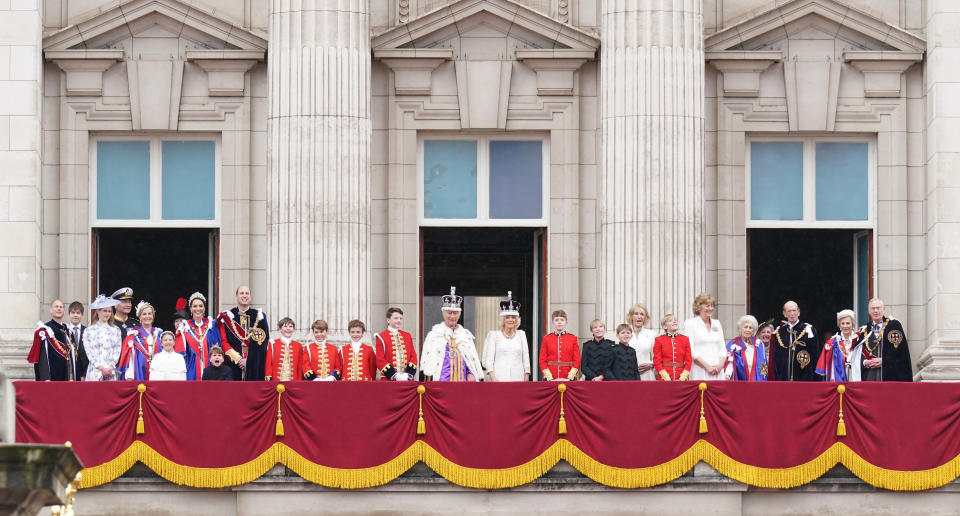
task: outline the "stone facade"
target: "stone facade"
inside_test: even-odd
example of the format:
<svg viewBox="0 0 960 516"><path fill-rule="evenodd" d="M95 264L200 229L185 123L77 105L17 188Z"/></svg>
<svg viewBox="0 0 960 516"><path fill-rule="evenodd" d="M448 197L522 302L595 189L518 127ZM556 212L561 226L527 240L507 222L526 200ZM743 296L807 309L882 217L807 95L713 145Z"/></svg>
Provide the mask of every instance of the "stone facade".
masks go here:
<svg viewBox="0 0 960 516"><path fill-rule="evenodd" d="M757 136L803 138L853 135L871 141L870 218L863 224L873 238L872 288L906 327L919 379L960 379L960 321L950 308L960 289L957 262L953 131L957 9L948 0L672 0L654 3L589 0L356 0L299 2L198 0L9 0L0 9L0 140L0 235L0 360L13 376L29 376L23 360L34 324L53 298L91 300L97 265L91 251L92 228L105 226L95 215L93 146L104 135L208 135L218 147L217 217L191 226L217 230L220 251L216 271L220 308L232 306L234 286L246 282L273 319L292 314L300 323L323 315L339 333L350 318L361 317L376 327L386 306L400 305L415 336L421 307L422 141L425 135L529 135L546 141L544 224L549 240L544 292L548 309L563 308L571 315L571 330L582 335L595 315L615 325L632 302L647 302L657 318L668 310L684 314L693 295L704 290L716 294L721 322L728 330L747 308L748 142Z"/></svg>

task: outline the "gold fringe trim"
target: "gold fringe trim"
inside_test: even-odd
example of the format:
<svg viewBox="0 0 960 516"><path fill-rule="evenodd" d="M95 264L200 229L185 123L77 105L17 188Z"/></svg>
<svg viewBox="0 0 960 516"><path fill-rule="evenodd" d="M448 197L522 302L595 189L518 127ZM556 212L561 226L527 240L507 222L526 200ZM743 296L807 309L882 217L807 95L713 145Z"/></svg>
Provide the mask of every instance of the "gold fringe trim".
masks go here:
<svg viewBox="0 0 960 516"><path fill-rule="evenodd" d="M179 465L167 459L141 441L136 441L116 458L104 464L83 470L81 488L90 488L110 482L121 476L137 462L141 462L163 478L175 484L201 488L222 488L251 482L264 474L277 464L283 464L307 481L328 487L351 489L374 487L390 482L421 461L450 482L465 487L484 489L508 488L526 484L542 476L561 460L565 460L580 472L600 484L621 488L643 488L667 483L685 474L699 461L704 461L725 476L752 486L768 488L790 488L806 484L818 478L840 462L866 483L882 489L915 491L940 487L960 477L960 455L936 468L918 471L889 470L875 466L860 457L844 444L837 442L810 462L789 468L765 468L748 465L734 460L706 441L700 439L678 457L659 465L643 468L620 468L601 464L565 439L559 439L542 453L526 463L513 467L497 469L483 469L464 467L447 459L425 442L418 440L394 459L371 468L345 469L322 466L307 459L283 443L275 443L258 457L244 464L222 468L202 468Z"/></svg>
<svg viewBox="0 0 960 516"><path fill-rule="evenodd" d="M432 470L452 483L465 487L484 489L497 489L514 487L529 483L543 475L552 468L563 458L566 440L561 438L539 455L526 463L514 467L495 469L480 469L461 466L444 457L430 446L422 441L418 441L421 445L421 455L420 460L427 464Z"/></svg>
<svg viewBox="0 0 960 516"><path fill-rule="evenodd" d="M204 488L218 488L238 485L251 482L269 471L280 460L279 448L284 445L275 443L263 453L247 463L235 466L220 468L206 468L186 466L175 463L166 458L142 441L135 441L126 450L113 460L95 467L85 468L82 472L81 488L95 487L112 481L124 474L137 462L141 462L163 478L175 484Z"/></svg>
<svg viewBox="0 0 960 516"><path fill-rule="evenodd" d="M423 442L418 440L395 458L381 465L367 468L349 469L334 468L320 465L308 460L292 449L282 443L277 445L280 452L280 462L307 481L327 487L354 489L380 486L390 482L411 468L421 459Z"/></svg>

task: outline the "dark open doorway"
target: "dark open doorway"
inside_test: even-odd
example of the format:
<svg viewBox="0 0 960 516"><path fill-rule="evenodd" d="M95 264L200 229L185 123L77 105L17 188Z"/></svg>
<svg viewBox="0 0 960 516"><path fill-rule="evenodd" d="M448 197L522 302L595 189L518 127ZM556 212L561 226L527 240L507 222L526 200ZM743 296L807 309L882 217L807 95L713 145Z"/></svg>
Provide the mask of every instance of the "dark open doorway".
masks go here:
<svg viewBox="0 0 960 516"><path fill-rule="evenodd" d="M788 300L795 300L801 308L801 319L814 325L822 337L832 335L836 330L836 313L849 307L855 310L859 321L866 321L866 302L872 295L872 236L870 231L841 229L749 229L747 235L749 252L748 279L749 286L748 311L762 322L768 318L782 320L782 306Z"/></svg>
<svg viewBox="0 0 960 516"><path fill-rule="evenodd" d="M440 297L448 293L451 286L456 286L458 295L464 296L464 308L461 324L475 334L480 354L488 329L499 329L499 302L509 290L521 303L521 327L527 336L533 362L536 362L536 343L539 337L543 300L545 237L543 228L450 228L428 227L421 230L422 272L422 339L434 324L441 322ZM532 365L531 370L536 376L537 367Z"/></svg>
<svg viewBox="0 0 960 516"><path fill-rule="evenodd" d="M178 297L188 298L193 292L200 291L208 300L208 312L217 309L216 259L217 231L209 229L155 229L99 228L94 230L95 265L93 283L94 291L108 295L118 288L128 286L134 289L134 306L141 300L147 300L157 309L157 326L171 330L176 301Z"/></svg>

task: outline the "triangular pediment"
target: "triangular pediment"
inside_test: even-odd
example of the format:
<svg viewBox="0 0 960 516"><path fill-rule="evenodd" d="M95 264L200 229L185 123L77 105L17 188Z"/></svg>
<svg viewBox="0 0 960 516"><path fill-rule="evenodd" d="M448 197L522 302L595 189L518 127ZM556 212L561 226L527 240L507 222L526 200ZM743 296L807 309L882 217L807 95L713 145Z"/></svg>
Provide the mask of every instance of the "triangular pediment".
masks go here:
<svg viewBox="0 0 960 516"><path fill-rule="evenodd" d="M711 35L705 39L705 48L707 52L732 50L757 51L776 49L779 42L787 40L799 40L816 41L840 40L845 49L920 52L925 50L925 41L914 34L885 22L867 13L860 11L834 0L792 0Z"/></svg>
<svg viewBox="0 0 960 516"><path fill-rule="evenodd" d="M177 0L131 0L46 36L43 41L44 51L117 48L121 42L135 37L144 38L178 38L186 41L186 50L243 50L264 52L267 48L267 42L264 37L242 28L197 7Z"/></svg>
<svg viewBox="0 0 960 516"><path fill-rule="evenodd" d="M595 50L599 48L599 39L573 26L559 22L512 0L459 0L408 22L388 30L374 37L372 44L374 50L384 50L410 48L442 48L455 39L465 37L508 37L518 42L518 47L536 49L556 49Z"/></svg>

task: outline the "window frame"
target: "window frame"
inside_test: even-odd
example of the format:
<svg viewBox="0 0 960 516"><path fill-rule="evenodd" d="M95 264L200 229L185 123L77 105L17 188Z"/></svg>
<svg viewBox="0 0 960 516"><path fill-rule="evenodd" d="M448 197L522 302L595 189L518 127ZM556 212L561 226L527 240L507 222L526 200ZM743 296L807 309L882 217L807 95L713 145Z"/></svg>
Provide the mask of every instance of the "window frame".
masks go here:
<svg viewBox="0 0 960 516"><path fill-rule="evenodd" d="M877 201L876 180L877 170L876 135L854 135L848 136L826 135L794 136L773 136L753 135L747 137L744 156L745 182L745 205L744 212L746 228L790 228L875 229ZM752 205L752 169L751 164L752 146L753 142L803 142L802 184L803 188L803 217L798 220L753 220L751 215ZM867 143L867 205L868 211L866 220L816 220L816 144L832 142L853 143Z"/></svg>
<svg viewBox="0 0 960 516"><path fill-rule="evenodd" d="M89 137L89 223L91 228L111 228L134 227L167 228L221 228L222 181L221 138L220 133L162 134L134 134L130 133L118 134L102 133ZM214 141L214 219L182 219L170 220L162 218L162 145L163 141ZM98 219L97 214L98 199L97 182L97 160L98 144L102 141L148 141L150 167L149 172L150 203L148 219Z"/></svg>
<svg viewBox="0 0 960 516"><path fill-rule="evenodd" d="M417 139L417 189L416 196L418 221L420 226L433 227L546 227L549 223L550 201L550 135L541 133L448 133L420 132ZM426 140L437 141L477 141L477 218L426 218L424 212L424 144ZM490 141L509 141L541 141L541 197L542 217L535 219L490 219L490 155Z"/></svg>

